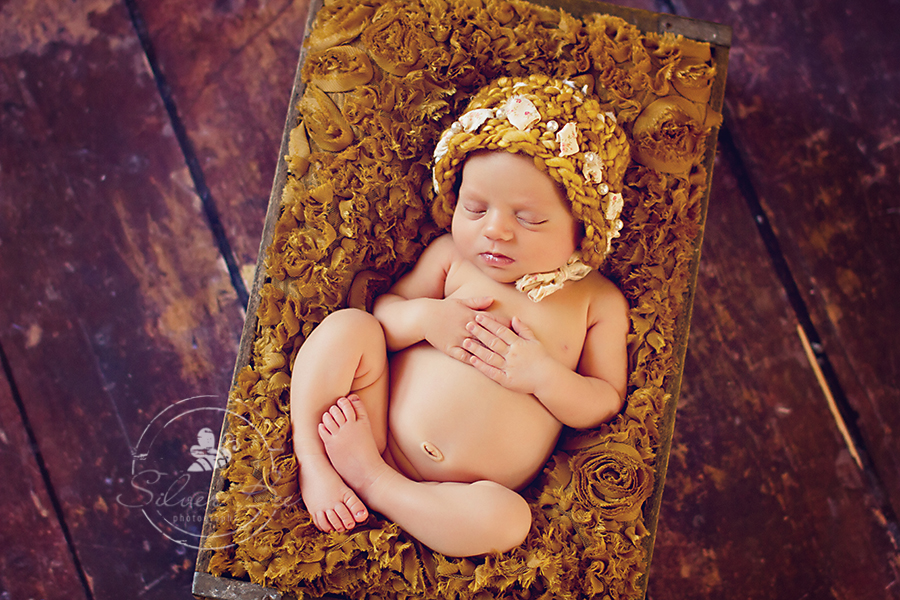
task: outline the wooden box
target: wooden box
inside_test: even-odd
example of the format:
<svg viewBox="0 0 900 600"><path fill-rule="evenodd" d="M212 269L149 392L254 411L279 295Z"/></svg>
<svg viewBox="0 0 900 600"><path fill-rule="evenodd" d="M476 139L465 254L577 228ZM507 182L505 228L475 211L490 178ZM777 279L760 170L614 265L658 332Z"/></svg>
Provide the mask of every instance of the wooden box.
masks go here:
<svg viewBox="0 0 900 600"><path fill-rule="evenodd" d="M689 63L710 73L707 96L693 102L702 133L693 162L681 174L658 171L669 167L645 156L631 175L639 194L651 194L637 183L648 170L656 173L659 198L630 212L635 232L622 231L626 249L617 253L604 273L622 286L631 305L632 332L628 340L633 374L626 407L619 419L631 424L603 426L594 437L574 434L561 441L561 458L556 456L534 486L558 486L565 460L605 439L632 446L652 482L639 505L639 516L623 520L587 515L597 539L609 533L630 549L627 581L614 580L616 549L605 562L592 559L577 519L571 511L547 519L570 519L574 551L556 574L539 559L520 554L511 558L527 575L507 574L507 583L495 588L482 581L476 585L486 597L497 597L502 590L511 597L643 597L645 589L671 442L687 340L718 128L716 119L722 107L731 31L725 26L585 0L540 2L544 27L571 27L556 8L578 19L603 14L620 18L644 38L619 34L621 47L632 54L615 60L633 70L642 63L632 47L646 51L647 62L639 70L644 83L621 92L619 109L639 113L658 98L681 94L676 84L678 64L675 35L709 45L709 55ZM270 247L276 238L282 206L301 169L292 135L300 119L297 107L306 89L301 73L309 50L305 46L301 53L280 153L281 159L271 194L252 293L234 376L233 391L220 439L220 452L231 459L228 466L215 471L204 526L204 547L198 558L192 593L199 598L288 598L300 595L299 587L279 585L290 578L274 574L303 571L276 565L286 560L278 550L288 546L290 532L279 524L280 510L297 510L295 490L291 488L290 445L261 445L260 467L239 446L249 444L241 423L253 421L254 430L283 426L291 352L282 351L280 364L266 364L266 378L253 371L274 355L261 348L268 342L262 332L278 325L271 312L272 298L281 293L279 309L284 310L285 298L268 268ZM394 569L419 569L418 574L400 573L390 583L398 597L441 593L469 598L480 567L499 558L448 560L407 539ZM253 559L240 548L255 536L275 539L266 556L257 547ZM276 399L249 409L243 398L254 390ZM337 281L335 305L346 302L350 281ZM332 597L320 580L306 590L306 596ZM307 37L323 8L321 0L311 6ZM305 334L321 315L315 315L299 326ZM625 129L634 136L637 114L632 114ZM361 572L365 558L355 557L353 566ZM324 558L309 572L328 568ZM392 278L402 267L389 267L386 274ZM381 556L382 568L391 570L390 561ZM435 583L442 577L452 579L452 585ZM385 595L380 587L372 595Z"/></svg>

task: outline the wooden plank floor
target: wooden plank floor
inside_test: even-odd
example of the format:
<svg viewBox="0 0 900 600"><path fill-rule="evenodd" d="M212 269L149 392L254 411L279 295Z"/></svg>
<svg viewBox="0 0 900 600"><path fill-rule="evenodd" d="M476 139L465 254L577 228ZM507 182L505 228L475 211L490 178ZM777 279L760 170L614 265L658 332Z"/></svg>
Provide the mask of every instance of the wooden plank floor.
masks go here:
<svg viewBox="0 0 900 600"><path fill-rule="evenodd" d="M257 251L307 9L304 0L82 0L8 0L0 3L0 473L5 493L0 496L0 598L189 598L195 551L152 518L150 479L135 486L135 464L145 435L172 406L204 408L183 412L178 441L156 450L163 462L190 465L193 436L207 426L218 433L224 403L242 322L247 279ZM685 375L649 588L650 598L900 598L900 460L896 436L900 429L900 163L900 64L897 3L778 0L633 0L631 6L725 23L734 27L723 130L713 184Z"/></svg>

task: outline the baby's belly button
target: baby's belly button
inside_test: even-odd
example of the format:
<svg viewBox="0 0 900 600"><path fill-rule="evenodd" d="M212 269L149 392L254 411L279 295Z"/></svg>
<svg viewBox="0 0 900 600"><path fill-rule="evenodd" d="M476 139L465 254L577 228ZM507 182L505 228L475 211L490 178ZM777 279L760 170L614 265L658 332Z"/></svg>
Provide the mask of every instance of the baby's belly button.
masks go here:
<svg viewBox="0 0 900 600"><path fill-rule="evenodd" d="M421 448L427 457L435 462L442 462L444 459L444 455L437 446L430 442L426 441L421 443Z"/></svg>

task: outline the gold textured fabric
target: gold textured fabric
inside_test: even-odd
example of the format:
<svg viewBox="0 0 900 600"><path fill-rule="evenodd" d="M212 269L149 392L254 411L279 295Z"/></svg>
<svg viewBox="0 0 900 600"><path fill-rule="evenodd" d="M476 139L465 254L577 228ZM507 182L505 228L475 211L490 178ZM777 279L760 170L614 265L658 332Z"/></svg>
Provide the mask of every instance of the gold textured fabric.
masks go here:
<svg viewBox="0 0 900 600"><path fill-rule="evenodd" d="M351 598L634 598L642 591L651 541L650 501L661 485L656 479L661 419L677 369L674 343L679 317L689 296L690 266L701 231L701 200L705 190L704 139L721 118L707 107L709 83L715 75L708 46L670 35L644 34L619 18L596 14L578 20L564 12L517 1L447 0L330 0L320 9L307 46L316 63L302 72L307 85L285 160L289 171L272 240L265 254L266 281L261 290L250 362L239 374L230 395L225 440L233 457L223 473L225 484L209 514L207 546L215 550L208 566L212 574L244 579L282 591L287 598L336 594ZM596 99L599 113L610 113L626 136L634 161L621 163L622 227L600 269L621 288L630 305L628 398L621 414L593 431L566 431L545 469L523 493L532 508L533 527L524 544L506 553L474 558L448 558L430 551L393 524L374 515L351 532L325 534L314 528L297 492L297 466L291 447L289 408L290 365L304 339L327 314L349 303L365 304L411 267L422 249L445 230L446 223L431 218L436 199L432 183L433 153L442 133L459 118L480 88L502 76L523 78L534 74L570 81Z"/></svg>

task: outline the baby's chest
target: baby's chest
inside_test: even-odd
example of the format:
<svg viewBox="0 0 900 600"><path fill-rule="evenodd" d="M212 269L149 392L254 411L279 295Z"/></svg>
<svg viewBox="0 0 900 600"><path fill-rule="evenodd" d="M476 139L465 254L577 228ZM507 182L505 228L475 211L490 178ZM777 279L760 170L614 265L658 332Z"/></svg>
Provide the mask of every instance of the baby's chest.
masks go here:
<svg viewBox="0 0 900 600"><path fill-rule="evenodd" d="M487 311L505 326L511 327L512 318L516 317L530 329L550 354L573 369L577 366L587 331L587 318L586 305L570 284L539 302L534 302L524 293L519 291L512 285L501 284L489 280L488 283L475 281L462 285L450 295L456 298L469 298L488 296L495 300Z"/></svg>

